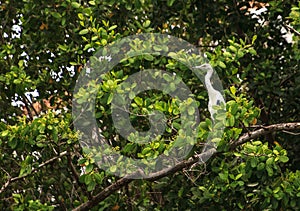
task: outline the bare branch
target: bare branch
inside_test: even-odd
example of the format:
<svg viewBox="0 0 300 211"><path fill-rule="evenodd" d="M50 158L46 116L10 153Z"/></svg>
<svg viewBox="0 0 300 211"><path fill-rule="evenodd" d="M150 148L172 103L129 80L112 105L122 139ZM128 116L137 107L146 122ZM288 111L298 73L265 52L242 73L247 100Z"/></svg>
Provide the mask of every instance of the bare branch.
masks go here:
<svg viewBox="0 0 300 211"><path fill-rule="evenodd" d="M27 97L27 96L23 94L24 95L21 95L22 100L23 98L23 102L25 106L25 108L23 110L23 114L27 115L26 114L27 112L31 121L33 120L32 112L31 114L30 109L30 107L31 103Z"/></svg>
<svg viewBox="0 0 300 211"><path fill-rule="evenodd" d="M8 187L10 183L20 180L36 172L41 168L47 165L64 156L68 154L68 153L69 152L65 151L56 156L42 163L37 167L32 169L31 172L31 173L24 174L24 175L12 178L9 178L8 180L1 189L0 192L0 194Z"/></svg>
<svg viewBox="0 0 300 211"><path fill-rule="evenodd" d="M0 190L0 194L1 193L7 188L10 183L11 177L10 175L5 169L1 168L8 176L8 180L6 182L2 187Z"/></svg>
<svg viewBox="0 0 300 211"><path fill-rule="evenodd" d="M282 132L292 135L296 136L300 135L300 133L296 133L284 130Z"/></svg>
<svg viewBox="0 0 300 211"><path fill-rule="evenodd" d="M286 24L284 24L285 28L286 26L287 28L298 36L300 36L300 32L297 31L297 30L290 26Z"/></svg>
<svg viewBox="0 0 300 211"><path fill-rule="evenodd" d="M293 123L282 123L266 126L261 126L261 128L244 134L245 135L240 136L238 140L236 141L232 141L230 144L232 149L251 140L255 139L263 135L270 134L268 133L279 131L286 131L300 129L300 122L297 122Z"/></svg>

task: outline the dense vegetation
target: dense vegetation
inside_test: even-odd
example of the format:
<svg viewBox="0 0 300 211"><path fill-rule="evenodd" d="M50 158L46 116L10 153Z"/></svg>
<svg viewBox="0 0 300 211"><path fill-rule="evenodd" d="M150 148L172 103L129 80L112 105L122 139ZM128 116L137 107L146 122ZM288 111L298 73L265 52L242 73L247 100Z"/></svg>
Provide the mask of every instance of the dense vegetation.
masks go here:
<svg viewBox="0 0 300 211"><path fill-rule="evenodd" d="M300 210L300 173L299 168L300 154L300 97L299 45L300 29L300 2L295 0L286 1L278 0L265 2L212 0L208 1L184 0L162 0L158 1L142 0L127 1L123 0L95 0L91 1L59 0L40 1L30 0L0 0L0 195L0 206L2 210L170 210L193 210L197 209L214 210ZM170 148L182 129L179 104L169 95L156 90L150 90L130 97L130 122L137 131L149 130L149 114L157 109L165 115L166 127L162 137L154 137L151 143L133 143L118 135L118 131L113 122L111 105L113 94L130 75L148 69L162 69L172 74L164 77L180 76L193 93L199 112L199 122L196 142L183 139L193 146L189 156L167 171L161 170L157 176L136 180L116 176L112 173L123 166L111 166L108 172L98 167L93 152L84 151L79 143L79 134L73 126L77 119L72 117L72 100L77 79L94 52L129 35L139 35L143 33L153 33L168 34L185 40L200 49L217 72L224 88L226 104L219 107L219 113L215 116L225 127L216 151L206 163L199 162L203 144L218 125L214 124L207 109L208 95L204 85L188 67L174 58L181 54L174 51L171 57L154 54L139 55L122 61L103 77L102 83L94 87L97 91L94 116L103 136L113 149L127 156L142 159L154 158ZM92 94L81 90L78 94L84 103L89 101ZM189 115L194 115L197 111L189 109ZM135 48L143 49L137 40ZM134 89L131 83L123 89ZM156 45L157 52L166 51ZM127 139L136 140L135 133Z"/></svg>

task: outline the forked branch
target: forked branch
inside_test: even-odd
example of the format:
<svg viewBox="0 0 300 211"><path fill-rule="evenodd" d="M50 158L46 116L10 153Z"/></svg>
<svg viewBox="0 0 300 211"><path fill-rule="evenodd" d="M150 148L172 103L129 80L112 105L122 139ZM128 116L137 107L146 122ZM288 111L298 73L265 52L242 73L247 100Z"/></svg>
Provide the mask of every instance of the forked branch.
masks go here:
<svg viewBox="0 0 300 211"><path fill-rule="evenodd" d="M288 131L300 129L300 122L296 123L283 123L266 126L259 126L259 129L246 133L240 137L237 141L230 143L232 149L242 144L272 132L279 131ZM211 149L203 153L199 154L188 159L180 162L174 166L149 175L145 175L145 180L150 181L154 181L174 173L179 171L185 168L189 168L194 164L203 160L205 161L208 156L210 156L216 152L216 149ZM97 205L98 203L106 198L117 190L121 189L123 187L133 181L132 177L125 177L118 180L114 183L107 187L88 201L75 208L73 211L78 211L87 210ZM141 172L138 173L142 174Z"/></svg>

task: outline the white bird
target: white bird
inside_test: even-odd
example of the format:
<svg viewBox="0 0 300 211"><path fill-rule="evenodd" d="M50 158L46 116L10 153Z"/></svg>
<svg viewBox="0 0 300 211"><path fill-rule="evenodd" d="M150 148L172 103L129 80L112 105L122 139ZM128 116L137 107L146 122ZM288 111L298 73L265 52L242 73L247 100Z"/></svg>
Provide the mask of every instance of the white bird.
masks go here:
<svg viewBox="0 0 300 211"><path fill-rule="evenodd" d="M214 88L211 83L210 79L211 79L213 73L213 69L210 64L206 63L204 64L199 66L195 66L195 68L200 69L207 71L205 77L205 85L207 89L208 93L209 100L208 105L208 109L211 115L212 120L214 120L214 115L216 112L216 111L213 107L213 106L218 105L225 104L225 101L221 93L215 89Z"/></svg>

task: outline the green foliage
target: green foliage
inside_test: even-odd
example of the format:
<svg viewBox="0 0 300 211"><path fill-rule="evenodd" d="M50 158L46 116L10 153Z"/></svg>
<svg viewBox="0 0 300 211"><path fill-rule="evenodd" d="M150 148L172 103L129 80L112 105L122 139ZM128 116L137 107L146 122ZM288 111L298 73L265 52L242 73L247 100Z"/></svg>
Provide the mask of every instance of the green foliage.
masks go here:
<svg viewBox="0 0 300 211"><path fill-rule="evenodd" d="M50 211L54 210L54 207L52 206L47 206L47 204L43 204L38 200L32 200L24 201L24 200L20 194L13 194L13 198L15 202L14 206L11 208L14 210L22 211L23 210L31 210L46 211Z"/></svg>
<svg viewBox="0 0 300 211"><path fill-rule="evenodd" d="M250 12L251 6L248 1L228 1L222 0L211 2L191 0L176 0L158 1L142 0L128 1L124 0L62 1L58 0L42 1L15 1L3 0L0 6L0 187L0 207L4 210L70 210L92 199L96 195L119 179L96 165L102 157L92 156L102 151L98 149L90 149L84 153L78 141L79 134L74 130L71 108L72 93L77 79L87 61L98 61L97 57L91 57L98 49L129 35L153 32L172 35L184 39L200 48L217 72L225 89L227 104L215 107L219 112L213 117L223 122L225 126L223 135L215 139L209 134L224 126L211 121L207 107L208 94L204 86L195 74L186 66L202 59L192 55L189 59L180 52L170 52L168 56L157 56L170 51L163 44L152 46L147 42L136 40L131 47L137 52L150 49L159 54L145 54L124 59L108 73L101 75L102 83L95 79L89 84L93 89L79 91L77 104L84 104L91 101L91 96L96 96L96 105L85 109L93 112L103 136L112 149L132 158L153 158L165 153L176 144L188 143L193 146L192 156L200 153L207 138L219 143L216 154L207 162L174 173L154 182L136 180L111 194L94 206L93 210L280 210L300 210L299 134L272 133L252 139L233 149L232 144L261 125L285 122L299 122L300 98L299 50L300 6L298 1L270 1L265 6L267 10L255 16ZM157 124L156 128L165 128L161 136L142 139L134 132L126 139L119 135L113 122L111 105L116 94L129 91L129 104L130 122L137 131L144 132L149 130L152 118L160 118L167 124ZM147 69L161 69L171 74L164 74L161 78L170 83L165 88L169 91L175 90L182 80L193 93L184 103L158 90L134 93L138 83L125 83L130 75ZM198 140L191 140L182 129L191 128L196 125L181 124L181 109L188 108L187 116L195 116L196 110L191 106L193 96L199 112ZM45 108L31 120L14 102L21 101L30 111L30 105L49 98L52 106ZM121 162L108 170L112 173L128 166ZM35 90L40 95L35 98L26 94ZM289 31L292 42L285 38ZM122 53L122 49L115 49L115 54ZM144 144L148 139L152 142Z"/></svg>
<svg viewBox="0 0 300 211"><path fill-rule="evenodd" d="M205 168L211 168L214 176L207 175L203 177L201 181L197 182L197 186L192 188L192 200L204 207L218 209L228 209L234 207L237 209L263 209L263 210L283 208L284 209L296 209L299 207L298 198L299 178L296 179L295 175L299 175L299 170L294 173L290 172L281 172L280 166L288 161L285 150L277 146L272 150L266 145L259 141L255 141L252 143L248 143L243 147L244 149L238 152L226 153L224 157L213 161Z"/></svg>

